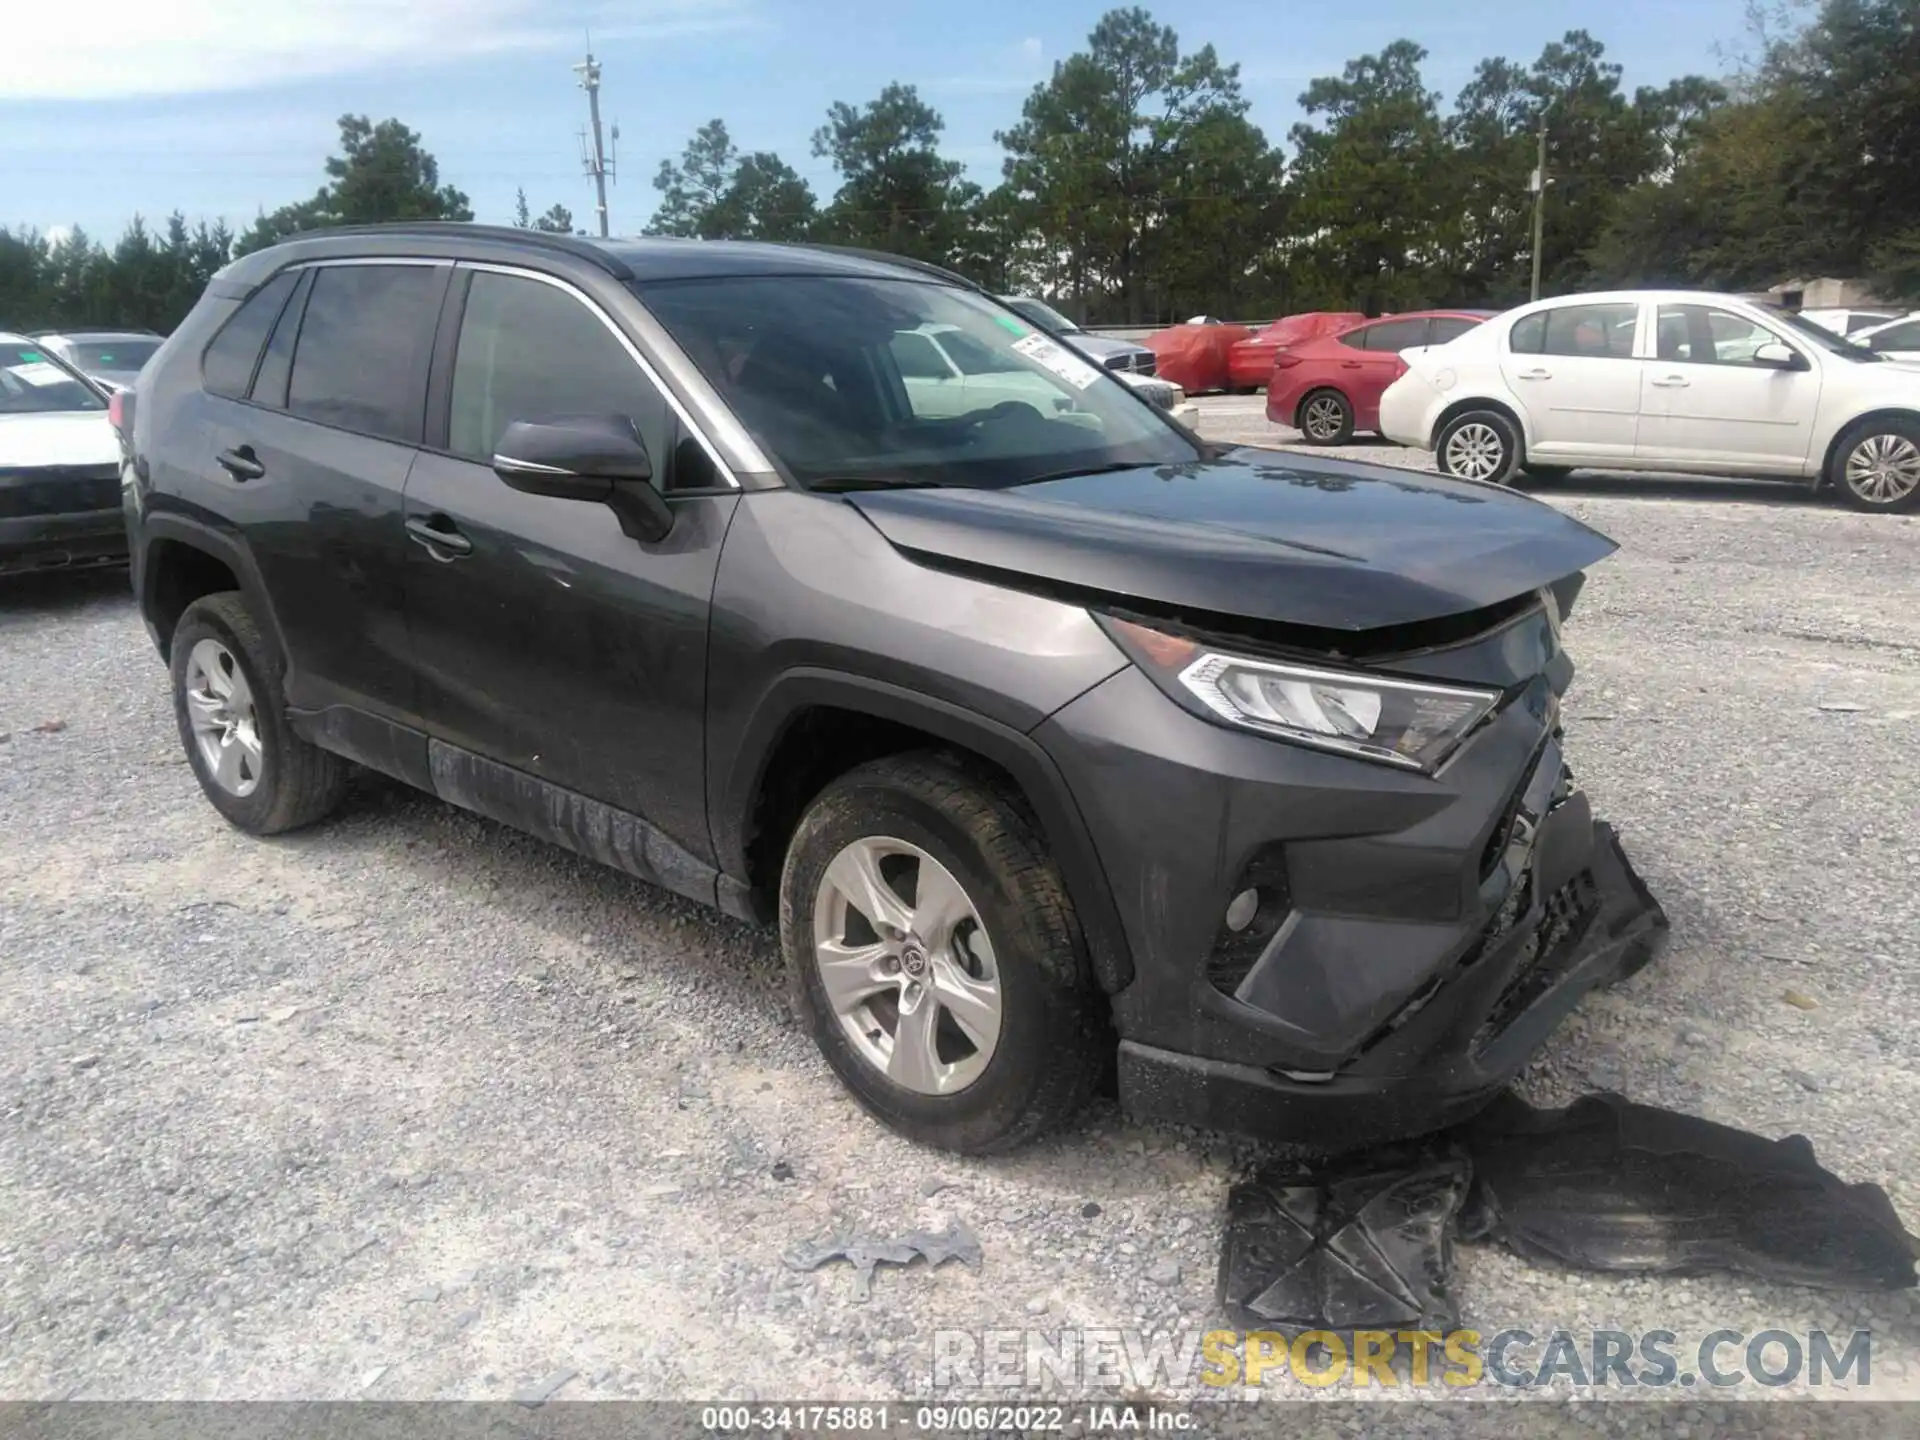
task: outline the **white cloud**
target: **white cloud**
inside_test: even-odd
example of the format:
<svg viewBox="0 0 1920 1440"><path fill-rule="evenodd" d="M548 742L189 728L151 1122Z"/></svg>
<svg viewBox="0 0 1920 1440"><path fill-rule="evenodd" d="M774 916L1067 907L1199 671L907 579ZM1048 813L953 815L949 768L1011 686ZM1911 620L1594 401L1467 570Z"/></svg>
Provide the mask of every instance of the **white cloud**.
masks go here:
<svg viewBox="0 0 1920 1440"><path fill-rule="evenodd" d="M1037 37L1027 37L995 54L993 68L981 72L937 77L923 86L927 91L963 94L978 94L1028 91L1044 77L1042 41Z"/></svg>
<svg viewBox="0 0 1920 1440"><path fill-rule="evenodd" d="M0 74L0 100L101 99L243 90L278 83L387 68L426 68L470 57L509 51L583 48L589 27L597 40L631 39L738 29L752 22L745 0L598 0L559 16L540 0L167 0L92 0L82 25L58 5L30 3L7 20L7 62Z"/></svg>

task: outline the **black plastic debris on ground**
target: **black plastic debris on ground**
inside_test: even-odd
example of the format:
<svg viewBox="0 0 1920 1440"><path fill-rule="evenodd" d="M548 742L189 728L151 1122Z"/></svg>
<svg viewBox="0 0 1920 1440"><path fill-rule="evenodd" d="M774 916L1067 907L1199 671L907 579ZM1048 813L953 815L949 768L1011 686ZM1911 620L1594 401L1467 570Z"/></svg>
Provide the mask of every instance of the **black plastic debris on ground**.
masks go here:
<svg viewBox="0 0 1920 1440"><path fill-rule="evenodd" d="M1221 1301L1228 1314L1242 1327L1295 1331L1315 1329L1455 1329L1458 1314L1450 1290L1453 1233L1468 1189L1469 1167L1463 1154L1445 1144L1397 1146L1338 1159L1314 1171L1273 1167L1232 1189L1220 1279Z"/></svg>
<svg viewBox="0 0 1920 1440"><path fill-rule="evenodd" d="M1899 1290L1916 1284L1913 1244L1884 1190L1873 1184L1847 1184L1819 1165L1809 1139L1798 1134L1777 1140L1606 1094L1584 1097L1563 1110L1540 1111L1507 1092L1459 1133L1473 1164L1473 1187L1460 1232L1463 1238L1491 1237L1523 1257L1598 1271L1689 1274L1722 1269L1784 1283L1850 1290Z"/></svg>
<svg viewBox="0 0 1920 1440"><path fill-rule="evenodd" d="M909 1265L915 1258L924 1258L931 1268L953 1258L977 1270L983 1258L979 1242L963 1222L953 1221L943 1233L913 1232L894 1241L858 1234L798 1245L783 1256L784 1264L795 1270L812 1271L834 1260L845 1260L856 1268L854 1299L863 1303L870 1297L873 1274L879 1264Z"/></svg>
<svg viewBox="0 0 1920 1440"><path fill-rule="evenodd" d="M1287 1332L1452 1328L1457 1319L1451 1288L1454 1239L1493 1239L1525 1258L1603 1272L1694 1274L1725 1269L1772 1281L1836 1289L1887 1290L1914 1287L1916 1246L1880 1186L1845 1183L1819 1165L1806 1136L1774 1140L1608 1094L1589 1096L1562 1110L1538 1111L1508 1091L1472 1122L1434 1139L1318 1162L1277 1164L1232 1187L1219 1282L1219 1303L1236 1325Z"/></svg>

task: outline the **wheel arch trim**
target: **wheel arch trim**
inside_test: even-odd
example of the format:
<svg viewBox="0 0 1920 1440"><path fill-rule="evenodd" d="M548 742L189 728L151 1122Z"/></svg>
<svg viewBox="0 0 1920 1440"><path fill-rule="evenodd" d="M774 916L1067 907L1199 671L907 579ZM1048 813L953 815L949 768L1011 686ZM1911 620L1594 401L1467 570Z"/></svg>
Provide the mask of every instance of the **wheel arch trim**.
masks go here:
<svg viewBox="0 0 1920 1440"><path fill-rule="evenodd" d="M143 618L164 658L168 651L172 636L161 634L155 621L157 573L153 562L153 542L161 540L177 543L220 561L237 578L242 596L274 646L283 664L291 664L284 637L268 597L268 591L248 549L230 534L203 521L185 515L163 512L146 514L141 520L134 555L137 572L137 596Z"/></svg>
<svg viewBox="0 0 1920 1440"><path fill-rule="evenodd" d="M1106 993L1117 993L1133 980L1134 966L1110 887L1085 821L1065 779L1046 751L1029 735L967 709L887 682L826 668L797 667L780 673L760 696L723 780L715 787L711 825L716 856L724 875L743 885L748 874L747 835L757 799L766 780L768 763L793 723L805 712L822 707L847 710L908 726L979 755L1007 772L1033 809L1075 907L1094 973Z"/></svg>

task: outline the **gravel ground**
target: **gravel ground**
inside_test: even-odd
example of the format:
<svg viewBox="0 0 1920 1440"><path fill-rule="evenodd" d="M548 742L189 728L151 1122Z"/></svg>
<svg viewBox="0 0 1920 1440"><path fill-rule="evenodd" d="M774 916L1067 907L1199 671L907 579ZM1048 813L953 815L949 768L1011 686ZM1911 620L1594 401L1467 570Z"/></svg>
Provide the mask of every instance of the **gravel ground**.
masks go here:
<svg viewBox="0 0 1920 1440"><path fill-rule="evenodd" d="M0 587L0 1309L0 1398L506 1398L560 1381L558 1397L893 1397L929 1393L934 1332L1220 1324L1211 1298L1226 1185L1249 1152L1214 1136L1130 1125L1102 1105L1070 1132L1010 1158L971 1162L914 1149L861 1116L788 1021L773 939L395 785L367 780L331 823L269 843L240 836L201 801L174 732L163 675L118 575L71 575ZM1567 707L1572 759L1675 923L1664 961L1582 1007L1525 1077L1532 1098L1559 1103L1600 1087L1773 1135L1802 1131L1843 1178L1881 1183L1910 1222L1920 1219L1919 790L1910 749L1920 711L1920 524L1853 514L1783 488L1577 475L1547 496L1617 538L1622 552L1596 569L1568 633L1582 670ZM1874 1331L1871 1395L1920 1397L1920 1314L1911 1295L1843 1296L1718 1276L1656 1281L1565 1274L1469 1245L1458 1261L1465 1322L1478 1329L1787 1330ZM781 1253L849 1226L887 1237L956 1220L979 1236L985 1265L881 1270L864 1305L845 1266L795 1274ZM1254 401L1205 401L1207 430L1278 443ZM1417 465L1425 456L1355 445L1345 455ZM1320 1393L1269 1377L1273 1397Z"/></svg>

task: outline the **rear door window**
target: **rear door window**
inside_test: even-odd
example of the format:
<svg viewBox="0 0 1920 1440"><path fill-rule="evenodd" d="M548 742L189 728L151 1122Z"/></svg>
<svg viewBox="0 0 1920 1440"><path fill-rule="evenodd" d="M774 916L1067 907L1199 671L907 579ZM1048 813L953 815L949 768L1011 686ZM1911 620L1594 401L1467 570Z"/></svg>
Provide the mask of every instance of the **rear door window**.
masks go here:
<svg viewBox="0 0 1920 1440"><path fill-rule="evenodd" d="M265 343L301 273L292 270L280 273L251 295L226 322L203 354L203 379L206 389L217 395L238 399L246 397Z"/></svg>
<svg viewBox="0 0 1920 1440"><path fill-rule="evenodd" d="M1388 321L1368 327L1364 333L1366 338L1365 348L1371 352L1397 353L1401 350L1426 345L1427 321L1423 318Z"/></svg>
<svg viewBox="0 0 1920 1440"><path fill-rule="evenodd" d="M396 264L351 264L320 267L312 283L293 356L286 408L293 414L351 431L406 443L420 442L428 357L446 278L445 267Z"/></svg>
<svg viewBox="0 0 1920 1440"><path fill-rule="evenodd" d="M1509 347L1516 353L1552 355L1586 358L1632 359L1639 306L1631 301L1606 303L1576 303L1552 308L1523 318L1512 327Z"/></svg>
<svg viewBox="0 0 1920 1440"><path fill-rule="evenodd" d="M1445 344L1477 328L1480 322L1474 319L1459 317L1436 317L1431 322L1429 343L1435 345Z"/></svg>
<svg viewBox="0 0 1920 1440"><path fill-rule="evenodd" d="M1903 324L1892 326L1873 335L1868 343L1874 352L1920 350L1920 321L1910 321Z"/></svg>

